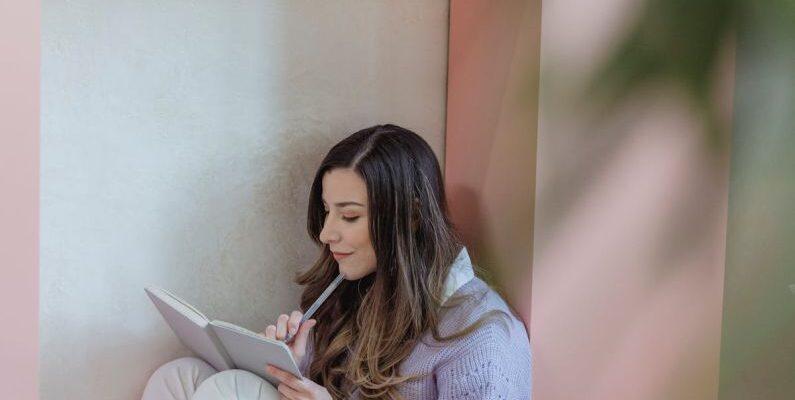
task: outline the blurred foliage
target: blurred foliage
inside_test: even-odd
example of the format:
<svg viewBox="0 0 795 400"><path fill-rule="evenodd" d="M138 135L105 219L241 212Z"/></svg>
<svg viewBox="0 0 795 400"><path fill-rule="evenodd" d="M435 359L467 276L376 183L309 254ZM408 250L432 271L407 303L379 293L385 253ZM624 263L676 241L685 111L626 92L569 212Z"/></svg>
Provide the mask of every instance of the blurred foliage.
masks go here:
<svg viewBox="0 0 795 400"><path fill-rule="evenodd" d="M646 0L638 16L605 62L593 77L586 98L597 105L603 116L648 86L674 85L704 119L706 138L714 145L728 144L729 130L720 124L715 97L722 52L736 45L737 57L733 119L731 177L720 364L720 399L794 399L795 382L792 378L795 365L792 340L795 329L795 305L791 297L795 292L795 252L791 245L795 235L793 201L795 197L793 152L795 120L792 112L795 88L795 0Z"/></svg>
<svg viewBox="0 0 795 400"><path fill-rule="evenodd" d="M722 51L727 43L735 39L737 30L746 28L749 21L764 20L771 29L781 29L783 34L795 34L795 0L766 0L761 2L748 0L647 0L638 17L592 81L587 98L594 99L606 114L637 91L647 86L655 84L671 84L682 90L687 98L702 116L706 125L705 133L713 144L721 144L728 135L718 122L714 94L717 76L716 72Z"/></svg>

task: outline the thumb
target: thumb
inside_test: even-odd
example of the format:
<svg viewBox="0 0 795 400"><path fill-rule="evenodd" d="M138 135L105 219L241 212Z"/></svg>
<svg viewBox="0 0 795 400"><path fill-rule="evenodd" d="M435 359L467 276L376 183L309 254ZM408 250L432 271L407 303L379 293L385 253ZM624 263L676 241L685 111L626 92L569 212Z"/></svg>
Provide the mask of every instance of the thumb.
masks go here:
<svg viewBox="0 0 795 400"><path fill-rule="evenodd" d="M308 335L311 329L316 325L317 321L314 319L310 319L301 325L292 343L294 351L300 353L302 356L305 352Z"/></svg>

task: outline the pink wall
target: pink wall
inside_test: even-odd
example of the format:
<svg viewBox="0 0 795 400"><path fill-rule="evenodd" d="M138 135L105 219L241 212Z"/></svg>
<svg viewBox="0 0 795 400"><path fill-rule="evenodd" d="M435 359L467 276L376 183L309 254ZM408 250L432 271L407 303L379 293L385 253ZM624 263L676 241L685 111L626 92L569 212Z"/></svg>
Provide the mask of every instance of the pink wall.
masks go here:
<svg viewBox="0 0 795 400"><path fill-rule="evenodd" d="M6 328L0 330L0 352L2 359L0 366L0 397L7 399L36 399L38 395L38 210L39 197L38 182L39 158L39 26L40 4L36 1L5 1L0 4L0 54L2 58L0 65L0 145L0 187L2 199L0 203L0 316Z"/></svg>
<svg viewBox="0 0 795 400"><path fill-rule="evenodd" d="M540 1L511 0L507 1L451 1L450 22L447 115L447 129L445 147L445 170L446 188L454 221L464 237L475 263L490 269L510 300L529 321L529 303L519 304L520 293L529 290L533 245L533 215L535 184L538 58L540 38Z"/></svg>

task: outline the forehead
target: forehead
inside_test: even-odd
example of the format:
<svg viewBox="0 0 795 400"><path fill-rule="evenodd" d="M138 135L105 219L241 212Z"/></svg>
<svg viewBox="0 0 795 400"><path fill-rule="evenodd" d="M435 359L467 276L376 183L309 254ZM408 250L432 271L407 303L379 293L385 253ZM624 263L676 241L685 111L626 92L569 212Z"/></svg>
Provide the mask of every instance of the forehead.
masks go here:
<svg viewBox="0 0 795 400"><path fill-rule="evenodd" d="M333 169L325 173L322 180L322 199L328 203L355 202L365 205L367 204L367 191L366 184L359 174L351 169L341 169Z"/></svg>

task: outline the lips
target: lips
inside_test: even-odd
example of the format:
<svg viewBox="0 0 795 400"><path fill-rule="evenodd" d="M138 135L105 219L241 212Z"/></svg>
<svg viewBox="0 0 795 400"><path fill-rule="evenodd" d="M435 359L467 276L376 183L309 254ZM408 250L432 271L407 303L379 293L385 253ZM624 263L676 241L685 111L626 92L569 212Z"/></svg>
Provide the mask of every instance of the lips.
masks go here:
<svg viewBox="0 0 795 400"><path fill-rule="evenodd" d="M350 255L351 253L333 252L332 253L333 257L337 260L339 260L346 257Z"/></svg>

